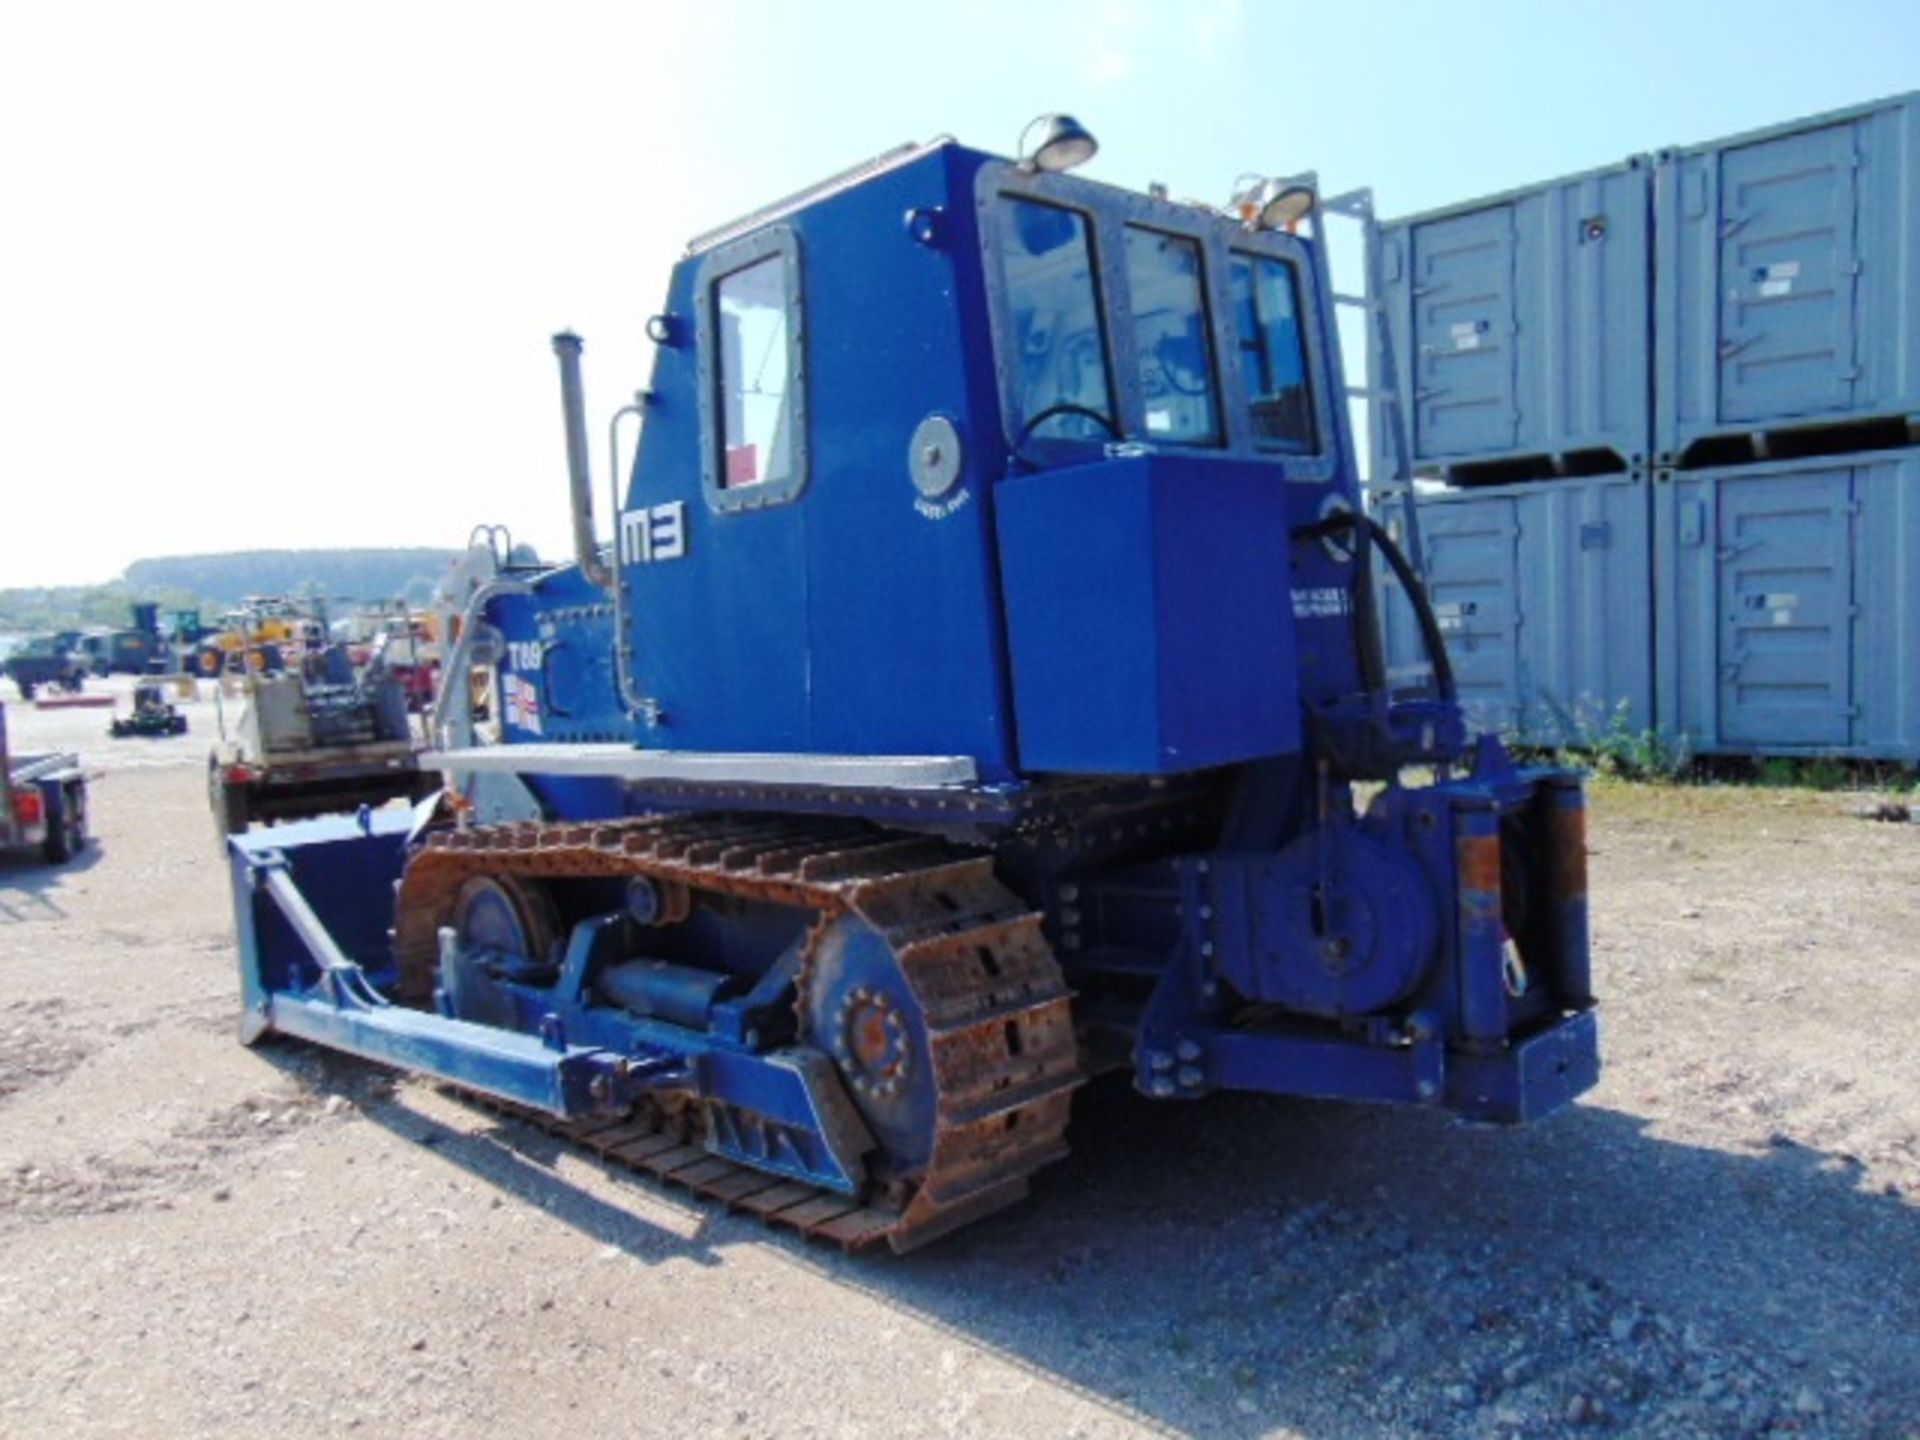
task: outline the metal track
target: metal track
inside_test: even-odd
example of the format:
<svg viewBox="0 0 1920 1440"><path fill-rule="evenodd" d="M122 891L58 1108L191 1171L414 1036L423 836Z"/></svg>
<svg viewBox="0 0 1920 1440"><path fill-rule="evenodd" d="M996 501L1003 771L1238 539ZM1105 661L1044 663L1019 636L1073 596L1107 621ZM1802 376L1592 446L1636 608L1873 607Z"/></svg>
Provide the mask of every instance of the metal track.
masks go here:
<svg viewBox="0 0 1920 1440"><path fill-rule="evenodd" d="M814 955L827 929L844 916L864 922L886 940L924 1019L936 1099L930 1154L924 1165L856 1199L712 1156L700 1144L707 1125L701 1102L651 1104L624 1118L568 1125L532 1114L534 1122L617 1163L852 1251L881 1243L903 1252L1024 1197L1033 1172L1065 1155L1071 1092L1083 1082L1064 979L1034 914L994 877L992 858L959 852L939 840L834 820L705 813L588 824L517 824L463 828L433 834L410 861L400 887L395 939L403 993L420 999L431 990L439 927L450 923L459 888L476 874L544 879L643 875L692 896L716 894L811 910L815 916L798 982L803 1044Z"/></svg>

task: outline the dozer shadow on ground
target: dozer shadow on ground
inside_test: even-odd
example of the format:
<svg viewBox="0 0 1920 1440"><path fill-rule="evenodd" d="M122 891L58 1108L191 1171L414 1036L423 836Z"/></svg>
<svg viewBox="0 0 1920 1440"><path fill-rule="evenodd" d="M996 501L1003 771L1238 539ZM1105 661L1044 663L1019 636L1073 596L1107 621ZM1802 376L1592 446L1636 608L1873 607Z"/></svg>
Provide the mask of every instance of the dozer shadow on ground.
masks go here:
<svg viewBox="0 0 1920 1440"><path fill-rule="evenodd" d="M604 1200L560 1172L565 1145L532 1126L473 1107L488 1122L478 1135L423 1114L400 1095L361 1112L478 1179L649 1266L668 1257L719 1265L733 1246L756 1246L1102 1406L1119 1422L1180 1433L1251 1436L1279 1430L1321 1436L1521 1429L1528 1433L1648 1432L1697 1413L1700 1433L1757 1433L1779 1419L1790 1433L1904 1433L1896 1417L1920 1414L1920 1213L1907 1199L1862 1189L1859 1162L1778 1140L1753 1154L1703 1148L1654 1133L1645 1117L1587 1104L1529 1132L1466 1128L1433 1114L1243 1096L1215 1097L1200 1110L1153 1104L1108 1081L1082 1093L1069 1160L1042 1175L1027 1203L909 1257L839 1255L617 1170L618 1193ZM330 1055L322 1088L345 1093L374 1069ZM647 1218L662 1206L705 1215L680 1234ZM261 1053L283 1066L296 1049L272 1044Z"/></svg>

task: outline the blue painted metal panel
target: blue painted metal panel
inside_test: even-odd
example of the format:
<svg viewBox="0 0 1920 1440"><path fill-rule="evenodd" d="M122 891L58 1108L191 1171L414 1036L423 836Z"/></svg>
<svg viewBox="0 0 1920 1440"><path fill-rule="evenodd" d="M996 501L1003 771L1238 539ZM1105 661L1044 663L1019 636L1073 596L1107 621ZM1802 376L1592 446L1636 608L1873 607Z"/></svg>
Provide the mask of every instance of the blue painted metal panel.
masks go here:
<svg viewBox="0 0 1920 1440"><path fill-rule="evenodd" d="M1623 469L1643 461L1651 439L1651 394L1647 335L1651 310L1649 166L1639 157L1628 163L1381 225L1380 277L1398 371L1408 392L1407 415L1415 470L1435 474L1474 464L1580 456L1582 464ZM1375 436L1374 474L1386 475L1385 436Z"/></svg>
<svg viewBox="0 0 1920 1440"><path fill-rule="evenodd" d="M1035 771L1162 775L1298 750L1301 727L1289 561L1289 486L1271 468L1243 462L1168 456L1141 456L1057 469L1002 482L996 495L1022 768Z"/></svg>
<svg viewBox="0 0 1920 1440"><path fill-rule="evenodd" d="M979 157L951 146L929 161L871 182L854 201L830 204L796 221L812 256L810 385L817 490L807 501L812 642L809 673L811 746L817 754L970 754L989 779L1012 770L1012 731L995 564L991 485L1005 467L972 191ZM911 482L909 449L917 425L935 413L952 419L960 437L960 479L946 494L929 500ZM902 225L903 215L945 207L938 245L917 243Z"/></svg>
<svg viewBox="0 0 1920 1440"><path fill-rule="evenodd" d="M1592 1010L1575 1012L1552 1026L1494 1053L1455 1052L1449 1055L1445 1094L1448 1106L1464 1114L1486 1116L1514 1124L1539 1120L1568 1104L1597 1083L1600 1069L1597 1016Z"/></svg>
<svg viewBox="0 0 1920 1440"><path fill-rule="evenodd" d="M702 750L807 751L806 634L807 592L805 510L800 502L718 515L707 506L702 479L702 375L693 339L699 265L683 262L674 272L663 313L671 317L670 342L657 347L643 434L622 517L656 506L681 505L684 556L642 564L627 545L619 556L635 691L657 705L663 723L643 730L639 741L650 747ZM771 592L757 578L778 575L780 584Z"/></svg>
<svg viewBox="0 0 1920 1440"><path fill-rule="evenodd" d="M502 736L511 743L604 742L627 739L630 727L617 698L613 646L614 633L611 598L585 580L577 566L567 566L532 579L529 593L501 595L490 603L486 617L511 641L497 663Z"/></svg>
<svg viewBox="0 0 1920 1440"><path fill-rule="evenodd" d="M633 727L617 695L613 614L611 598L585 580L577 566L569 565L532 579L529 593L503 595L490 602L486 616L508 641L501 649L495 675L498 721L503 739L509 743L607 743L630 739ZM626 807L619 785L605 780L535 776L524 781L551 815L605 815L621 813Z"/></svg>
<svg viewBox="0 0 1920 1440"><path fill-rule="evenodd" d="M329 816L258 829L228 839L245 1025L263 1024L271 995L301 988L306 949L283 914L256 895L248 879L248 857L280 852L295 881L318 913L326 918L335 943L379 984L391 982L394 973L387 927L392 923L391 888L401 871L403 848L414 817L408 812L383 810L369 813L365 827L353 816Z"/></svg>
<svg viewBox="0 0 1920 1440"><path fill-rule="evenodd" d="M1920 503L1920 449L1662 474L1656 496L1658 659L1661 727L1705 754L1829 754L1888 760L1920 761Z"/></svg>
<svg viewBox="0 0 1920 1440"><path fill-rule="evenodd" d="M1867 417L1920 415L1920 153L1920 95L1911 95L1666 153L1657 166L1657 368L1662 378L1656 418L1660 463L1687 463L1689 450L1714 437Z"/></svg>
<svg viewBox="0 0 1920 1440"><path fill-rule="evenodd" d="M1427 581L1471 725L1514 735L1527 744L1567 745L1617 722L1644 729L1654 723L1650 485L1637 473L1486 488L1430 490L1419 497ZM1401 685L1425 675L1426 659L1409 605L1387 577L1386 633L1390 672ZM1383 511L1393 525L1397 501Z"/></svg>
<svg viewBox="0 0 1920 1440"><path fill-rule="evenodd" d="M274 1032L458 1084L564 1118L578 1118L596 1111L589 1091L594 1076L606 1073L607 1054L589 1047L550 1047L535 1036L392 1005L364 1008L337 1005L320 993L273 995L267 1016Z"/></svg>
<svg viewBox="0 0 1920 1440"><path fill-rule="evenodd" d="M700 386L712 383L693 355L695 295L742 263L753 237L691 258L677 269L667 304L676 340L658 351L643 441L626 509L684 504L684 557L648 562L623 554L636 690L659 704L665 720L639 738L662 749L833 754L970 754L988 779L1011 774L1011 725L1000 633L988 486L1004 464L972 202L977 153L949 146L785 217L799 263L801 384L806 392L806 476L791 501L717 510L702 485ZM953 419L962 439L962 477L951 492L930 504L911 482L908 445L918 423L935 412ZM909 210L939 217L921 236L901 223Z"/></svg>

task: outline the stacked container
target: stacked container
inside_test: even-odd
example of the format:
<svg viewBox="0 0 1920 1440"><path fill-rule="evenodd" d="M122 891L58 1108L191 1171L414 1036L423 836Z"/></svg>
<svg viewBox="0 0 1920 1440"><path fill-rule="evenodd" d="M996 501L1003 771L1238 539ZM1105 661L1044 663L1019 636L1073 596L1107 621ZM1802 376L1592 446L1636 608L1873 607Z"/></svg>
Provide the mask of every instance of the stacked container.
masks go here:
<svg viewBox="0 0 1920 1440"><path fill-rule="evenodd" d="M1446 486L1422 497L1430 588L1457 608L1445 612L1476 714L1538 744L1577 740L1596 714L1649 724L1707 754L1819 754L1920 761L1920 95L1823 115L1382 227L1381 293L1416 382L1407 406L1416 468ZM1493 283L1455 284L1469 269L1457 259L1470 217L1497 235L1501 220L1570 193L1620 234L1598 176L1650 178L1650 224L1637 251L1638 285L1621 276L1617 252L1603 269L1605 315L1570 329L1566 286L1514 287L1510 331ZM1462 443L1508 439L1492 403L1468 403L1495 388L1491 367L1449 366L1447 302L1473 290L1492 336L1506 334L1516 353L1512 442L1505 448ZM1620 499L1575 498L1561 488L1630 485L1651 493L1643 524L1623 525ZM1402 669L1418 651L1399 605L1390 607L1389 653ZM1601 513L1629 555L1575 553ZM1641 393L1642 451L1613 438L1633 434L1612 399ZM1598 480L1599 455L1624 466ZM1651 456L1652 484L1641 484L1639 459Z"/></svg>
<svg viewBox="0 0 1920 1440"><path fill-rule="evenodd" d="M1909 96L1662 155L1656 174L1656 543L1659 722L1706 753L1823 754L1920 761L1920 396L1920 96Z"/></svg>
<svg viewBox="0 0 1920 1440"><path fill-rule="evenodd" d="M1407 422L1415 471L1465 484L1624 471L1643 464L1650 444L1649 369L1644 320L1650 306L1651 170L1644 159L1382 225L1378 238L1381 290L1396 356L1409 383Z"/></svg>
<svg viewBox="0 0 1920 1440"><path fill-rule="evenodd" d="M1424 570L1472 722L1539 744L1572 743L1621 714L1651 719L1653 688L1648 471L1652 423L1646 320L1651 308L1652 164L1640 160L1381 225L1375 272L1399 371L1408 378L1405 412L1411 458L1419 477ZM1395 597L1385 606L1390 664L1399 678L1411 679L1424 660L1409 606ZM1388 436L1374 424L1374 474L1384 474Z"/></svg>
<svg viewBox="0 0 1920 1440"><path fill-rule="evenodd" d="M1838 453L1868 445L1914 443L1920 414L1920 96L1911 96L1661 155L1656 169L1656 417L1661 465L1684 467L1741 463L1779 453Z"/></svg>
<svg viewBox="0 0 1920 1440"><path fill-rule="evenodd" d="M1614 723L1615 717L1651 716L1653 703L1652 633L1646 597L1649 532L1648 487L1643 474L1633 473L1429 493L1421 497L1421 536L1428 592L1448 647L1462 700L1475 727L1509 733L1536 744L1572 744ZM1424 659L1409 605L1398 601L1385 607L1389 655L1398 683L1416 679Z"/></svg>
<svg viewBox="0 0 1920 1440"><path fill-rule="evenodd" d="M1702 753L1813 754L1920 761L1920 450L1909 447L1833 457L1663 473L1659 487L1657 596L1659 712L1665 729L1687 736Z"/></svg>

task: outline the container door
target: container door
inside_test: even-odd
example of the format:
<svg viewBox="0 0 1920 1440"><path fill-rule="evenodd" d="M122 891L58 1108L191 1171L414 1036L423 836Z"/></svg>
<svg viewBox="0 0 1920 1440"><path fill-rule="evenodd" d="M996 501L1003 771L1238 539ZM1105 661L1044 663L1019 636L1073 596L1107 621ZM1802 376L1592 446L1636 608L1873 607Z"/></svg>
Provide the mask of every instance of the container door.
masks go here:
<svg viewBox="0 0 1920 1440"><path fill-rule="evenodd" d="M1415 454L1422 459L1488 454L1510 450L1517 440L1516 373L1514 346L1514 218L1511 206L1500 207L1417 226L1412 235Z"/></svg>
<svg viewBox="0 0 1920 1440"><path fill-rule="evenodd" d="M1510 726L1517 712L1518 694L1517 509L1514 500L1489 493L1469 500L1422 506L1421 516L1428 594L1447 646L1462 701L1474 726L1497 730Z"/></svg>
<svg viewBox="0 0 1920 1440"><path fill-rule="evenodd" d="M1852 402L1854 381L1856 127L1841 124L1726 151L1721 161L1720 292L1720 377L1722 418L1729 421L1766 419L1847 409Z"/></svg>
<svg viewBox="0 0 1920 1440"><path fill-rule="evenodd" d="M1851 668L1851 474L1842 469L1724 479L1719 484L1717 532L1720 617L1720 736L1726 742L1767 746L1848 744L1850 738Z"/></svg>

